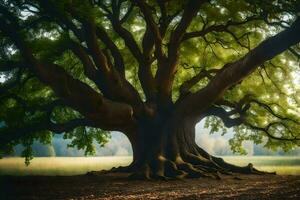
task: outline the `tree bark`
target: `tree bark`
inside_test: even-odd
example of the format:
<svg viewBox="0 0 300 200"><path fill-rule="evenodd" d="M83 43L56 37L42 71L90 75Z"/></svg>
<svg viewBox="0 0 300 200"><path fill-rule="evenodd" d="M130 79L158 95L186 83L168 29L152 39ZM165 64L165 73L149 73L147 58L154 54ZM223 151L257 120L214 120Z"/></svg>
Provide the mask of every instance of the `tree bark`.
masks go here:
<svg viewBox="0 0 300 200"><path fill-rule="evenodd" d="M164 180L172 178L189 178L210 177L220 179L222 174L242 173L251 174L263 174L266 172L261 172L255 169L252 164L242 167L237 166L227 163L221 158L212 156L196 144L195 139L195 126L197 122L195 119L188 118L184 118L178 113L173 113L167 117L155 116L157 117L145 119L139 122L139 128L135 134L129 134L128 137L132 145L133 153L133 161L129 166L116 168L112 169L112 172L122 172L131 173L131 178L138 179L162 179Z"/></svg>
<svg viewBox="0 0 300 200"><path fill-rule="evenodd" d="M124 60L122 59L122 54L102 27L98 27L98 23L81 16L81 14L72 9L72 0L64 15L49 1L43 1L39 5L44 8L46 15L69 31L72 31L78 40L78 43L73 41L69 47L80 60L84 67L85 76L94 82L101 92L96 91L86 83L76 79L60 66L54 63L45 63L38 59L31 47L19 18L3 5L0 5L0 17L4 23L0 23L1 34L11 39L23 58L27 67L32 72L44 83L51 87L59 99L63 100L65 104L80 112L85 120L74 120L68 123L54 126L51 121L36 127L35 126L24 129L20 134L11 134L12 139L16 140L26 136L29 132L39 131L39 130L65 131L80 125L93 126L104 130L119 130L125 132L133 147L133 161L131 165L125 168L120 168L120 171L132 172L134 178L175 178L175 177L202 177L202 176L213 176L219 178L220 173L262 173L253 168L251 164L245 167L237 167L209 154L195 143L195 125L204 115L209 113L222 117L225 114L220 110L212 109L213 104L220 100L227 89L242 81L245 77L249 76L259 65L300 42L300 17L290 27L280 33L267 39L238 60L232 63L228 63L219 70L213 72L211 71L203 75L200 73L180 87L181 96L175 104L172 99L173 84L179 61L179 52L182 41L193 37L203 36L212 31L221 31L228 26L240 23L229 23L227 25L212 26L200 32L185 33L203 4L208 1L203 0L190 0L186 3L180 20L175 29L170 32L166 47L163 48L165 42L164 37L173 18L179 15L177 14L168 19L163 3L160 3L162 18L160 26L157 25L156 18L153 18L151 8L146 1L136 0L136 4L131 5L139 7L147 25L142 44L139 45L130 31L123 27L122 22L125 17L120 19L120 10L122 2L112 1L112 11L99 1L98 4L105 12L114 30L122 39L139 66L139 73L138 74L143 91L144 90L145 100L140 96L137 90L126 80ZM207 86L192 94L189 90L195 84L204 77L211 77ZM99 38L111 52L111 56L99 46ZM155 61L157 62L157 70L154 75L151 68ZM233 124L229 118L224 124ZM210 72L217 74L215 76L210 76ZM82 28L79 28L76 25L79 22Z"/></svg>

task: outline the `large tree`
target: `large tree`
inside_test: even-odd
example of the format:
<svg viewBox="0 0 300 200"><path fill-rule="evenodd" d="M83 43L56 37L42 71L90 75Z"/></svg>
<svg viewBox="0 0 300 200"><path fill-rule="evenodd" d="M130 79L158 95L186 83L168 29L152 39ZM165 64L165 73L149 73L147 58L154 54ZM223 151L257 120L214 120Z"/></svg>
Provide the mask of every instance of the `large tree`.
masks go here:
<svg viewBox="0 0 300 200"><path fill-rule="evenodd" d="M129 166L118 170L134 173L133 176L147 178L215 176L219 173L261 173L249 165L245 167L237 167L209 154L195 143L195 125L206 117L206 125L216 131L224 127L234 127L235 136L230 141L233 151L242 152L241 145L244 140L252 140L256 143L263 143L270 148L280 147L287 150L299 145L300 134L299 81L300 29L299 0L239 0L235 1L223 0L25 0L0 0L0 39L1 45L0 70L4 78L0 87L0 120L2 124L0 131L0 142L2 154L10 150L15 144L22 143L25 147L24 155L30 155L32 142L37 139L45 143L50 142L52 134L65 134L65 138L73 139L72 146L85 149L87 153L93 152L93 139L103 144L108 136L105 131L120 131L128 137L133 149L133 161Z"/></svg>

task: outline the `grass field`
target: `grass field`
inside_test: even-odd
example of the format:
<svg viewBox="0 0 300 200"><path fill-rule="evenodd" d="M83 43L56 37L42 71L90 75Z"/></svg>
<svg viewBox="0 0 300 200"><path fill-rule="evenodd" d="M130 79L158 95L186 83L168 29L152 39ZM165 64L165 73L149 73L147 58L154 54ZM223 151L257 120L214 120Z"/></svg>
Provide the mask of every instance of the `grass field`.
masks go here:
<svg viewBox="0 0 300 200"><path fill-rule="evenodd" d="M263 171L273 172L277 172L277 174L286 175L300 175L300 157L296 156L223 156L224 160L237 165L244 166L248 164L249 163L253 163L255 168L256 168Z"/></svg>
<svg viewBox="0 0 300 200"><path fill-rule="evenodd" d="M84 174L89 171L92 171L105 169L109 169L115 166L124 166L130 163L133 157L37 157L39 158L34 158L29 166L25 166L23 158L8 158L0 159L0 175L51 175L56 176L67 175L75 175ZM268 171L275 171L279 174L292 175L300 175L300 157L260 156L224 156L223 158L227 161L241 166L246 165L250 162L254 164L255 167L261 170Z"/></svg>

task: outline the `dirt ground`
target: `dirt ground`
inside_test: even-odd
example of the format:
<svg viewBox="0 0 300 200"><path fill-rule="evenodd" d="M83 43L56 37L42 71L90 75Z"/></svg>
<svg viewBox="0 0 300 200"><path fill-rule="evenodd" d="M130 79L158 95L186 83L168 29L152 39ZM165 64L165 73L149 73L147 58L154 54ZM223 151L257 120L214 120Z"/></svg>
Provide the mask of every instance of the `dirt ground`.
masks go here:
<svg viewBox="0 0 300 200"><path fill-rule="evenodd" d="M263 175L263 176L254 175L240 176L241 180L232 176L225 176L220 180L215 180L208 178L162 181L146 181L128 180L124 175L116 174L103 174L101 175L63 176L52 177L48 176L36 176L18 177L6 176L0 177L0 199L3 200L43 199L41 200L52 199L58 200L63 199L75 200L76 199L111 199L115 200L140 199L300 199L300 176Z"/></svg>

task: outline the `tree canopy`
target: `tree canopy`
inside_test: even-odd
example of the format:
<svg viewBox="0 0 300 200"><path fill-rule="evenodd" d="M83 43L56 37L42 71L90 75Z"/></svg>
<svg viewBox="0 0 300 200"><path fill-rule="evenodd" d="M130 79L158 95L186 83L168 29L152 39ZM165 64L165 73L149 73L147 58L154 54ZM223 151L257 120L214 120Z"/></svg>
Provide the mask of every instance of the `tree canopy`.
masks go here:
<svg viewBox="0 0 300 200"><path fill-rule="evenodd" d="M295 0L185 0L59 0L0 0L0 80L0 156L11 152L13 145L21 144L25 145L24 156L29 158L32 153L31 145L35 139L45 143L50 143L53 134L64 134L65 138L73 139L71 145L86 150L87 154L93 154L93 139L103 145L109 138L108 131L131 132L147 116L153 116L156 112L167 113L178 106L182 111L196 117L197 122L206 116L205 125L214 132L233 127L235 135L229 142L233 151L243 153L242 142L250 139L256 144L264 143L267 148L289 150L300 145L300 65L300 36L299 1Z"/></svg>

